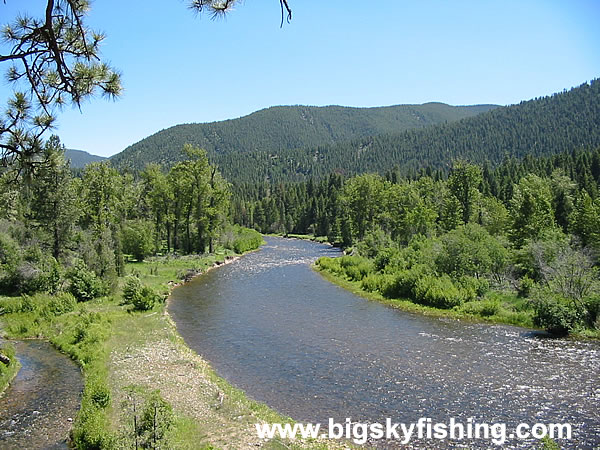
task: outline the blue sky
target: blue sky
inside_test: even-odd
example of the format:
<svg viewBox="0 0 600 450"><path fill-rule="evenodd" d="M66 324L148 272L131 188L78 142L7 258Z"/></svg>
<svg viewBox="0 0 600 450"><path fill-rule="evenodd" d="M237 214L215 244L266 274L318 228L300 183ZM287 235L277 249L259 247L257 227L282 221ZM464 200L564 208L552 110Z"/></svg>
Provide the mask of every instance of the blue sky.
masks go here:
<svg viewBox="0 0 600 450"><path fill-rule="evenodd" d="M600 1L596 0L444 0L387 0L376 2L345 0L289 0L294 16L292 22L280 28L280 12L278 0L247 0L221 21L197 16L187 8L185 0L95 0L87 23L107 34L101 55L123 73L124 95L115 102L97 98L83 105L82 112L68 107L60 115L56 132L66 146L105 156L111 155L155 132L179 123L208 122L239 117L269 106L293 104L363 106L422 103L436 100L455 105L493 103L506 105L562 91L600 76ZM25 7L32 14L42 15L43 0L7 0L7 4L0 3L0 23L4 23ZM0 87L0 100L4 103L9 88L4 82Z"/></svg>

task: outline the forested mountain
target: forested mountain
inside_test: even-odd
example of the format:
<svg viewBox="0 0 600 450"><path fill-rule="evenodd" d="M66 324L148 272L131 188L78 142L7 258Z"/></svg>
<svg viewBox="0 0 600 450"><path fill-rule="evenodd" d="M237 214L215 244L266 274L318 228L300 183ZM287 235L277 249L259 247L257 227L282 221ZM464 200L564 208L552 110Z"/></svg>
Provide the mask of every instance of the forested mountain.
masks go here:
<svg viewBox="0 0 600 450"><path fill-rule="evenodd" d="M494 109L495 105L453 106L440 103L428 103L421 105L404 105L370 108L356 108L336 106L317 107L307 106L278 106L262 110L241 118L211 123L178 125L159 132L131 146L111 158L113 165L141 169L148 163L152 162L170 165L185 158L182 149L185 143L205 149L213 160L219 161L225 154L234 159L241 153L253 152L276 153L283 149L291 150L301 148L338 143L369 136L387 133L396 133L415 128L420 128L435 124L455 121Z"/></svg>
<svg viewBox="0 0 600 450"><path fill-rule="evenodd" d="M372 136L338 144L312 147L299 150L281 150L276 153L263 151L240 154L222 155L215 160L229 180L249 182L302 180L309 178L322 178L333 172L349 175L371 172L382 173L396 166L403 173L409 175L425 167L448 169L453 160L464 159L478 164L489 163L495 166L507 157L542 156L580 149L591 149L600 145L600 81L596 80L568 91L506 107L501 107L461 121L433 126L417 130L408 130L401 133Z"/></svg>
<svg viewBox="0 0 600 450"><path fill-rule="evenodd" d="M159 162L169 165L182 156L183 143L188 142L207 149L210 159L220 167L226 179L233 183L270 181L275 182L299 181L311 178L322 178L334 171L348 176L368 172L384 172L397 167L401 173L410 175L425 167L447 170L453 160L464 159L475 163L497 165L507 157L544 156L579 149L597 148L600 141L600 80L595 80L568 91L506 107L450 107L442 104L364 109L340 108L279 107L261 111L244 118L211 124L177 126L150 137L111 158L114 165L139 169L149 162ZM452 116L468 113L481 112L481 114L455 121L448 119ZM410 126L430 124L436 121L444 122L419 129L406 129Z"/></svg>
<svg viewBox="0 0 600 450"><path fill-rule="evenodd" d="M100 156L91 154L82 150L66 149L65 152L65 158L70 161L71 168L77 169L84 168L88 164L94 162L102 161L108 158Z"/></svg>

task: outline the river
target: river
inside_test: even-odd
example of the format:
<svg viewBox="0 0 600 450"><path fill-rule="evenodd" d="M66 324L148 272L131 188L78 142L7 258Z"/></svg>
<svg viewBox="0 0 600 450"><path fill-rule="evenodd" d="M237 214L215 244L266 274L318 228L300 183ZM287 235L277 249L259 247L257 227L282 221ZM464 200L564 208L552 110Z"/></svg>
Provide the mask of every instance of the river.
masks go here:
<svg viewBox="0 0 600 450"><path fill-rule="evenodd" d="M45 341L30 340L26 341L11 341L15 346L18 358L22 366L18 374L0 399L0 449L67 449L67 436L80 405L83 380L80 370L76 364Z"/></svg>
<svg viewBox="0 0 600 450"><path fill-rule="evenodd" d="M509 431L521 423L570 423L574 428L573 439L558 442L567 447L582 448L600 446L600 342L542 338L530 330L510 326L482 324L428 317L396 310L375 302L370 302L326 281L309 267L319 256L339 256L339 251L328 246L305 241L267 237L265 246L233 263L209 272L174 290L170 302L169 311L186 343L210 362L219 374L252 397L299 421L326 423L330 417L341 423L347 418L362 422L415 422L422 417L446 424L452 418L459 422L505 423ZM449 442L410 441L417 446L447 446ZM532 440L508 440L504 445L531 446ZM489 441L473 440L469 446L490 446Z"/></svg>

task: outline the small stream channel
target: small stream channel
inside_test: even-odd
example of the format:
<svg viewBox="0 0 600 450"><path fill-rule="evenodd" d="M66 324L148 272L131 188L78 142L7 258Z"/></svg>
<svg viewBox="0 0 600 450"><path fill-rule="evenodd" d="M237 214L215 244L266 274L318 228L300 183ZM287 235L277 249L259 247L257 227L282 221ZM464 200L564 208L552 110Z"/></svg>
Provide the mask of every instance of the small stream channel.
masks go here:
<svg viewBox="0 0 600 450"><path fill-rule="evenodd" d="M59 352L47 342L35 340L12 341L22 367L9 387L0 398L0 449L67 449L66 441L70 428L79 408L83 386L83 380L81 372L77 365L66 356Z"/></svg>

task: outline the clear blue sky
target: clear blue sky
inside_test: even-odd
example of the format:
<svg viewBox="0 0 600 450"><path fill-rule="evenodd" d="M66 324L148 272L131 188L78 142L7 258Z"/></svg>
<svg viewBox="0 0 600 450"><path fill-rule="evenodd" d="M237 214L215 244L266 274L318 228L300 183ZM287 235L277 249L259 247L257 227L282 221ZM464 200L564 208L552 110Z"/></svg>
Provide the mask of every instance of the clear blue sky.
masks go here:
<svg viewBox="0 0 600 450"><path fill-rule="evenodd" d="M280 28L280 12L278 0L247 0L223 20L213 21L190 12L184 0L95 0L88 21L91 26L108 34L101 55L122 73L125 92L116 103L99 98L83 105L82 112L68 107L60 115L56 132L67 147L109 156L155 132L179 123L208 122L239 117L269 106L291 104L365 106L420 103L438 101L456 105L490 103L506 105L568 89L600 76L600 0L416 0L367 2L351 0L289 0L294 16L292 22ZM0 23L5 23L24 7L42 14L43 0L7 0L7 4L0 3ZM0 88L0 99L4 105L8 89L5 83Z"/></svg>

